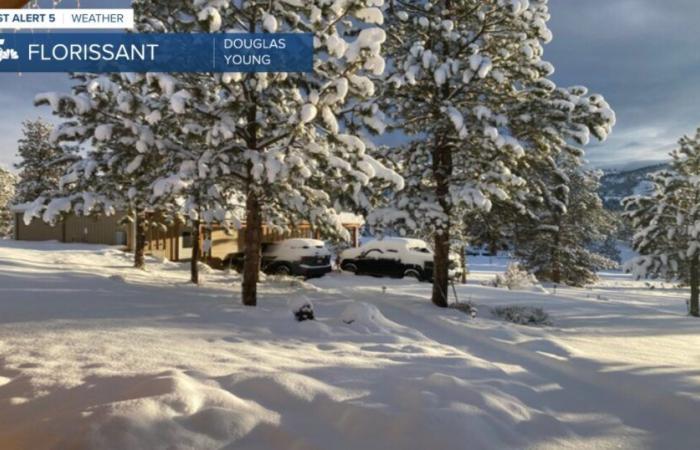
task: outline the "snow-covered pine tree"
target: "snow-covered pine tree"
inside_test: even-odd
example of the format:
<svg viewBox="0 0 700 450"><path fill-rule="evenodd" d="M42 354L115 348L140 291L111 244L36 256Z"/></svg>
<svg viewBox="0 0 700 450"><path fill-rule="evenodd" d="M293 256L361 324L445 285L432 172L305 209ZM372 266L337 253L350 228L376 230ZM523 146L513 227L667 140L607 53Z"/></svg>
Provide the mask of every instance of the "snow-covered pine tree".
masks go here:
<svg viewBox="0 0 700 450"><path fill-rule="evenodd" d="M530 209L530 214L521 216L515 228L516 254L527 270L534 274L540 279L575 286L582 286L597 280L596 270L616 267L617 263L594 251L594 247L605 241L615 230L615 220L613 215L604 209L602 201L598 195L600 172L584 168L577 152L561 152L549 170L541 168L530 176L537 177L538 192L542 197L539 205Z"/></svg>
<svg viewBox="0 0 700 450"><path fill-rule="evenodd" d="M476 209L490 210L494 199L519 201L512 193L527 189L526 181L514 171L530 146L544 149L539 157L546 158L557 151L552 141L572 138L587 139L591 134L604 139L614 124L614 115L601 96L589 95L584 88L558 89L550 79L554 67L542 60L543 44L552 38L546 24L549 18L546 0L438 0L431 2L404 0L389 1L386 47L393 58L382 95L384 109L394 126L410 137L411 142L395 151L394 159L404 157L403 172L407 188L396 196L393 209L376 212L371 219L377 224L400 223L406 233L428 230L434 232L435 267L432 302L441 307L447 306L448 257L452 231L460 224L466 211Z"/></svg>
<svg viewBox="0 0 700 450"><path fill-rule="evenodd" d="M679 142L679 148L671 153L670 170L652 174L653 191L650 195L628 197L623 202L625 209L625 217L629 219L635 232L633 239L633 248L641 255L628 263L627 268L639 277L662 277L668 279L679 279L690 286L689 314L700 318L700 128L693 136L685 136Z"/></svg>
<svg viewBox="0 0 700 450"><path fill-rule="evenodd" d="M168 166L161 177L153 183L153 193L155 198L174 197L180 200L177 204L176 213L182 217L182 222L188 224L192 231L192 249L190 257L191 282L199 284L199 262L207 249L207 239L203 249L201 245L203 239L200 230L204 227L206 235L215 223L227 229L240 228L243 221L245 200L241 194L235 177L231 173L228 154L219 146L211 146L207 140L207 131L212 123L211 118L204 115L200 109L182 109L171 104L171 107L161 110L160 123L169 123L171 148ZM212 87L215 78L210 76L205 78L197 74L177 74L177 81L189 85L188 96L191 103L203 108L212 102L212 95L218 91Z"/></svg>
<svg viewBox="0 0 700 450"><path fill-rule="evenodd" d="M74 158L77 150L74 146L62 146L51 141L53 126L42 119L24 121L22 131L23 135L18 142L17 157L21 160L14 166L19 172L19 182L16 189L16 198L12 201L16 204L31 202L41 195L54 190L58 187L59 181Z"/></svg>
<svg viewBox="0 0 700 450"><path fill-rule="evenodd" d="M380 193L386 186L403 187L401 178L368 155L357 128L367 126L382 129L381 114L365 101L374 95L375 87L369 76L382 74L385 62L379 52L386 33L375 25L383 23L382 0L352 0L332 2L325 0L251 0L243 2L212 0L185 2L170 0L138 0L133 3L142 31L218 32L225 31L252 32L306 32L314 34L314 67L311 73L263 73L251 74L231 73L209 77L181 79L182 89L178 92L186 110L198 117L197 124L212 118L206 127L206 142L228 158L229 177L245 200L245 259L242 288L242 300L245 305L256 305L263 224L284 229L302 220L325 232L348 236L339 221L338 208L364 209L371 207L370 188ZM213 103L193 94L197 86L208 85L216 95Z"/></svg>
<svg viewBox="0 0 700 450"><path fill-rule="evenodd" d="M136 245L134 251L134 266L141 269L146 265L144 256L147 227L152 226L165 226L172 217L172 207L163 196L154 202L153 184L168 166L170 143L168 135L171 130L161 128L158 119L165 100L173 94L174 80L165 74L73 74L74 85L71 93L48 93L38 95L35 101L37 105L49 104L56 115L65 119L52 133L52 142L70 144L89 144L90 148L72 165L61 179L58 190L37 199L24 216L41 216L46 222L54 222L58 215L73 211L77 214L113 214L116 208L127 211L129 220L136 220Z"/></svg>
<svg viewBox="0 0 700 450"><path fill-rule="evenodd" d="M17 183L17 176L1 166L0 167L0 238L11 236L14 222L12 213L10 209L15 193L15 187Z"/></svg>

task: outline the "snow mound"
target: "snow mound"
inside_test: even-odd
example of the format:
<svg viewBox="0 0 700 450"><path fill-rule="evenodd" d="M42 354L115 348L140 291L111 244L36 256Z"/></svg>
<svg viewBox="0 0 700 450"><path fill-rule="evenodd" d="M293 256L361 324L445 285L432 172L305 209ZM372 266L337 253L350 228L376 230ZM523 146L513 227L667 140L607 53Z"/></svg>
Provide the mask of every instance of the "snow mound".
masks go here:
<svg viewBox="0 0 700 450"><path fill-rule="evenodd" d="M126 283L126 280L124 276L120 274L115 274L108 276L108 280L109 279L116 282Z"/></svg>
<svg viewBox="0 0 700 450"><path fill-rule="evenodd" d="M341 321L356 330L368 333L392 334L398 331L404 331L404 327L386 318L377 307L371 304L363 302L353 302L345 308L341 314Z"/></svg>
<svg viewBox="0 0 700 450"><path fill-rule="evenodd" d="M298 277L286 275L266 274L264 280L260 280L271 287L284 288L296 288L311 291L318 292L322 290L310 283ZM261 277L263 274L261 271Z"/></svg>
<svg viewBox="0 0 700 450"><path fill-rule="evenodd" d="M279 402L286 398L288 402L295 400L310 402L320 397L326 398L336 402L343 402L360 398L368 394L366 390L341 388L302 374L290 372L278 372L262 376L245 376L238 379L232 378L232 389L241 392L245 392L249 396L257 399L262 403Z"/></svg>
<svg viewBox="0 0 700 450"><path fill-rule="evenodd" d="M213 269L207 264L202 262L198 262L198 268L199 272L205 274L209 274L214 273L214 269Z"/></svg>
<svg viewBox="0 0 700 450"><path fill-rule="evenodd" d="M241 439L261 423L274 424L279 423L279 415L252 401L241 398L222 388L211 380L200 380L174 369L130 387L129 399L112 403L103 413L108 417L96 426L89 440L89 447L108 450L129 448L135 450L161 448L212 448Z"/></svg>

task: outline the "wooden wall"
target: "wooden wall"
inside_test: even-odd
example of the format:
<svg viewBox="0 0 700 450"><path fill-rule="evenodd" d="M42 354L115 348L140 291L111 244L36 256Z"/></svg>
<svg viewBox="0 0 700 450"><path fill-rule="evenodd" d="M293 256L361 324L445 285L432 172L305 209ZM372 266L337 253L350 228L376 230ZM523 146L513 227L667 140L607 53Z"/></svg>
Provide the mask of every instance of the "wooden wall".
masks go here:
<svg viewBox="0 0 700 450"><path fill-rule="evenodd" d="M15 218L15 236L16 240L37 241L55 240L68 243L75 242L110 245L122 245L126 243L118 241L118 232L126 232L125 227L119 224L121 215L88 217L69 215L53 226L49 225L36 217L28 226L24 224L22 213L16 213Z"/></svg>
<svg viewBox="0 0 700 450"><path fill-rule="evenodd" d="M92 217L88 217L71 215L65 219L65 229L64 242L79 242L95 244L118 245L126 245L126 227L118 223L122 219L122 215ZM124 233L123 237L124 241L119 242L118 237L118 233Z"/></svg>
<svg viewBox="0 0 700 450"><path fill-rule="evenodd" d="M43 241L52 240L63 241L64 231L63 222L59 222L53 226L50 225L39 219L35 219L28 225L25 224L23 220L23 213L15 213L15 239L29 241Z"/></svg>

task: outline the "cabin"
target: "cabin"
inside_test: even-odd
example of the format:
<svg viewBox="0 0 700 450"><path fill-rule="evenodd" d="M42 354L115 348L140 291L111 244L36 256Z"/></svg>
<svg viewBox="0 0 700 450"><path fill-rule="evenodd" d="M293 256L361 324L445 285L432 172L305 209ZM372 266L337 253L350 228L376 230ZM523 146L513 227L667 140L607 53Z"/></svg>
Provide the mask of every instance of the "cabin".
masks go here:
<svg viewBox="0 0 700 450"><path fill-rule="evenodd" d="M53 240L66 243L82 243L127 246L128 233L127 226L121 223L124 213L111 216L86 216L68 215L54 225L50 225L39 219L35 219L28 225L24 223L22 207L14 207L13 211L14 217L14 239L26 241L42 241Z"/></svg>
<svg viewBox="0 0 700 450"><path fill-rule="evenodd" d="M78 216L73 214L65 215L59 222L52 226L35 217L28 226L23 220L23 210L19 207L14 207L14 236L15 240L36 241L53 240L68 243L85 243L121 246L127 251L133 251L135 240L135 224L124 221L125 213L121 212L111 216ZM176 223L168 226L152 226L147 230L146 249L147 254L173 261L181 261L190 259L193 235L191 227L184 224ZM227 230L219 226L214 226L210 231L211 245L205 256L214 263L224 258L227 254L242 251L245 246L245 225L240 229ZM288 232L282 233L270 227L263 226L263 242L274 242L289 238L310 238L323 239L324 237L308 223L302 223ZM363 217L341 212L341 220L351 236L350 244L354 247L359 245L360 231L364 223ZM203 225L200 231L200 238L203 242L205 229Z"/></svg>

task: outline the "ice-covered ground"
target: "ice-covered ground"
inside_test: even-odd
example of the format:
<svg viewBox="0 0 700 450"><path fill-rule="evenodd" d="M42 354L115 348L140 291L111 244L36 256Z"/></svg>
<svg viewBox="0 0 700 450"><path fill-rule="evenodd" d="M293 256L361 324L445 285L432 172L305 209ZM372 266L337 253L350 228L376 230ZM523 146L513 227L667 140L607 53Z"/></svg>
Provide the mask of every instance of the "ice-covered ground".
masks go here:
<svg viewBox="0 0 700 450"><path fill-rule="evenodd" d="M148 273L131 270L129 256L109 247L0 241L0 449L15 449L393 449L618 448L696 449L700 440L697 418L700 404L700 321L685 316L685 292L656 283L653 290L620 274L606 274L593 289L545 288L511 291L479 285L503 269L503 260L476 260L469 286L457 286L459 298L478 303L481 315L475 320L456 310L441 310L429 305L430 284L336 274L309 282L268 278L260 288L260 306L249 309L239 305L237 277L219 272L206 273L204 287L187 285L187 266L150 261ZM552 316L553 326L537 328L512 325L492 318L488 311L494 305L543 306ZM287 304L306 297L314 303L318 321L295 323Z"/></svg>

